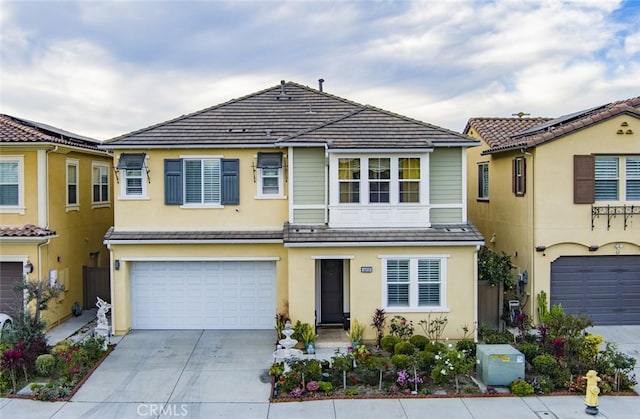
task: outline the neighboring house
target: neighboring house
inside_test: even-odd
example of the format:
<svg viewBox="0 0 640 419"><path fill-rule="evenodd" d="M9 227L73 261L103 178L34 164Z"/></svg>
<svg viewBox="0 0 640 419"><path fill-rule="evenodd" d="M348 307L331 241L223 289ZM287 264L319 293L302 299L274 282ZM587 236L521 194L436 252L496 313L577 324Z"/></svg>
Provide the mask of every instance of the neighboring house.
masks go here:
<svg viewBox="0 0 640 419"><path fill-rule="evenodd" d="M42 315L50 326L70 316L74 302L82 303L84 298L83 273L89 268L109 265L109 254L102 241L104 234L113 223L112 190L112 158L106 151L98 149L98 141L40 123L0 114L0 311L15 314L23 303L23 295L15 291L15 287L26 275L31 280L39 279L64 286L64 290Z"/></svg>
<svg viewBox="0 0 640 419"><path fill-rule="evenodd" d="M368 325L376 308L384 307L390 316L398 314L418 322L432 313L446 315L449 320L448 337L459 337L458 327L475 322L476 254L484 239L466 218L466 148L480 143L464 135L369 106L364 106L297 83L285 83L262 91L106 141L102 147L113 151L117 175L115 225L104 238L112 257L113 322L116 335L133 329L271 329L277 313L287 309L292 319L313 324L342 324L349 316ZM364 337L374 339L372 329Z"/></svg>
<svg viewBox="0 0 640 419"><path fill-rule="evenodd" d="M561 304L567 312L585 314L599 325L640 324L640 96L564 116L556 119L536 118L471 118L463 132L482 141L482 146L469 150L468 167L469 178L468 197L469 217L486 237L490 249L508 253L518 270L525 310L536 321L537 297L541 291L547 292L549 304Z"/></svg>

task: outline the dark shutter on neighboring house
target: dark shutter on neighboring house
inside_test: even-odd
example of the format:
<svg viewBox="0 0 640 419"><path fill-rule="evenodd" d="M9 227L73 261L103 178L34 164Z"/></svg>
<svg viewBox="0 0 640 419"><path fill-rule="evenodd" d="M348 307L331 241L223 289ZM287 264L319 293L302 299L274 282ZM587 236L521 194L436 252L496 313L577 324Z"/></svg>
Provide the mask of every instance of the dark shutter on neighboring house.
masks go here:
<svg viewBox="0 0 640 419"><path fill-rule="evenodd" d="M512 160L512 192L517 196L524 196L526 191L526 161L524 157L518 157Z"/></svg>
<svg viewBox="0 0 640 419"><path fill-rule="evenodd" d="M591 155L574 155L574 204L591 204L595 202L595 158Z"/></svg>
<svg viewBox="0 0 640 419"><path fill-rule="evenodd" d="M165 205L183 205L183 170L182 172L183 165L181 159L164 159L165 173Z"/></svg>
<svg viewBox="0 0 640 419"><path fill-rule="evenodd" d="M239 204L239 159L224 159L221 161L222 165L222 178L221 183L222 187L221 200L221 204L235 205Z"/></svg>

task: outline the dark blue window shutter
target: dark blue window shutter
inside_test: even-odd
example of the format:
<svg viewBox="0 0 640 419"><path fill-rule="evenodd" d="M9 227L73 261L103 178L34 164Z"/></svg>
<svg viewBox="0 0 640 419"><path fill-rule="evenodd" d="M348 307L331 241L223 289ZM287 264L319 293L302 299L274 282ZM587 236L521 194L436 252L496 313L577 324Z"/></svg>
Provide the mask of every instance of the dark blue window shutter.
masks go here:
<svg viewBox="0 0 640 419"><path fill-rule="evenodd" d="M221 183L222 187L221 202L222 205L239 205L239 159L222 159L222 179Z"/></svg>
<svg viewBox="0 0 640 419"><path fill-rule="evenodd" d="M182 159L164 159L165 175L165 205L183 205L183 168Z"/></svg>

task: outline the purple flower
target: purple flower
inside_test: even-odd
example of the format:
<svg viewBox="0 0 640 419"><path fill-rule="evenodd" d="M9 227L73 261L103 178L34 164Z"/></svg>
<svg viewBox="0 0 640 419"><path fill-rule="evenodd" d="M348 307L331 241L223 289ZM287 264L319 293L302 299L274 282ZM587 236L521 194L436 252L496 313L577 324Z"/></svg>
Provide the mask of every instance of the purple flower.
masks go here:
<svg viewBox="0 0 640 419"><path fill-rule="evenodd" d="M290 393L291 396L294 397L300 397L302 396L304 391L302 388L298 387L296 388L294 388Z"/></svg>
<svg viewBox="0 0 640 419"><path fill-rule="evenodd" d="M315 381L309 381L306 386L307 390L311 392L317 391L319 388L319 384Z"/></svg>

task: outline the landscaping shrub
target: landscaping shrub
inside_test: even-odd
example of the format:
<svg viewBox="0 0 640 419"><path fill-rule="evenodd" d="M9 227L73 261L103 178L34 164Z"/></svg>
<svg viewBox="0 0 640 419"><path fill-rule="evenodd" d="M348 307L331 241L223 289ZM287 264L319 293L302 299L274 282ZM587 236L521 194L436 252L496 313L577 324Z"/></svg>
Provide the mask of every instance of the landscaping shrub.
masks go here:
<svg viewBox="0 0 640 419"><path fill-rule="evenodd" d="M332 392L333 391L333 387L332 383L328 382L327 382L322 381L318 382L319 391L320 391L326 395Z"/></svg>
<svg viewBox="0 0 640 419"><path fill-rule="evenodd" d="M532 363L533 359L541 353L540 345L536 343L523 343L518 348L520 352L522 352L528 362Z"/></svg>
<svg viewBox="0 0 640 419"><path fill-rule="evenodd" d="M429 351L425 351L418 352L417 359L419 368L430 373L436 363L436 353Z"/></svg>
<svg viewBox="0 0 640 419"><path fill-rule="evenodd" d="M384 350L392 354L394 353L394 348L396 344L400 342L400 338L394 335L386 335L388 336L384 336L381 340L381 345Z"/></svg>
<svg viewBox="0 0 640 419"><path fill-rule="evenodd" d="M476 343L471 339L462 339L457 342L455 346L457 350L464 352L468 355L474 357L476 356Z"/></svg>
<svg viewBox="0 0 640 419"><path fill-rule="evenodd" d="M103 350L105 338L101 336L94 337L89 337L83 340L81 347L85 350L89 363L95 363L103 357L106 351Z"/></svg>
<svg viewBox="0 0 640 419"><path fill-rule="evenodd" d="M513 343L515 339L513 334L508 331L501 332L484 327L481 327L480 332L481 340L486 344L508 344Z"/></svg>
<svg viewBox="0 0 640 419"><path fill-rule="evenodd" d="M539 373L543 375L547 375L553 377L556 373L558 367L558 363L556 359L552 355L548 354L542 354L537 356L532 360L532 364L535 370Z"/></svg>
<svg viewBox="0 0 640 419"><path fill-rule="evenodd" d="M42 354L37 357L35 364L36 370L41 376L46 377L51 376L55 368L56 360L54 356L50 354Z"/></svg>
<svg viewBox="0 0 640 419"><path fill-rule="evenodd" d="M540 375L533 378L531 383L534 389L537 394L550 394L555 390L555 386L553 380L548 376L544 375Z"/></svg>
<svg viewBox="0 0 640 419"><path fill-rule="evenodd" d="M441 342L428 342L425 346L424 351L429 352L436 354L447 349L445 344Z"/></svg>
<svg viewBox="0 0 640 419"><path fill-rule="evenodd" d="M412 344L408 341L401 341L394 346L394 354L397 354L412 355L416 352L417 348Z"/></svg>
<svg viewBox="0 0 640 419"><path fill-rule="evenodd" d="M390 323L390 334L396 336L402 340L409 340L413 336L414 332L414 327L412 321L408 321L405 317L397 315L393 317Z"/></svg>
<svg viewBox="0 0 640 419"><path fill-rule="evenodd" d="M512 382L509 387L510 391L514 394L520 397L530 395L534 393L534 387L529 383L521 379Z"/></svg>
<svg viewBox="0 0 640 419"><path fill-rule="evenodd" d="M412 360L410 356L405 354L396 354L391 357L391 362L397 370L409 369L412 363Z"/></svg>
<svg viewBox="0 0 640 419"><path fill-rule="evenodd" d="M413 345L419 350L421 351L425 349L425 346L429 343L429 339L425 336L421 335L413 335L409 340L409 342Z"/></svg>

